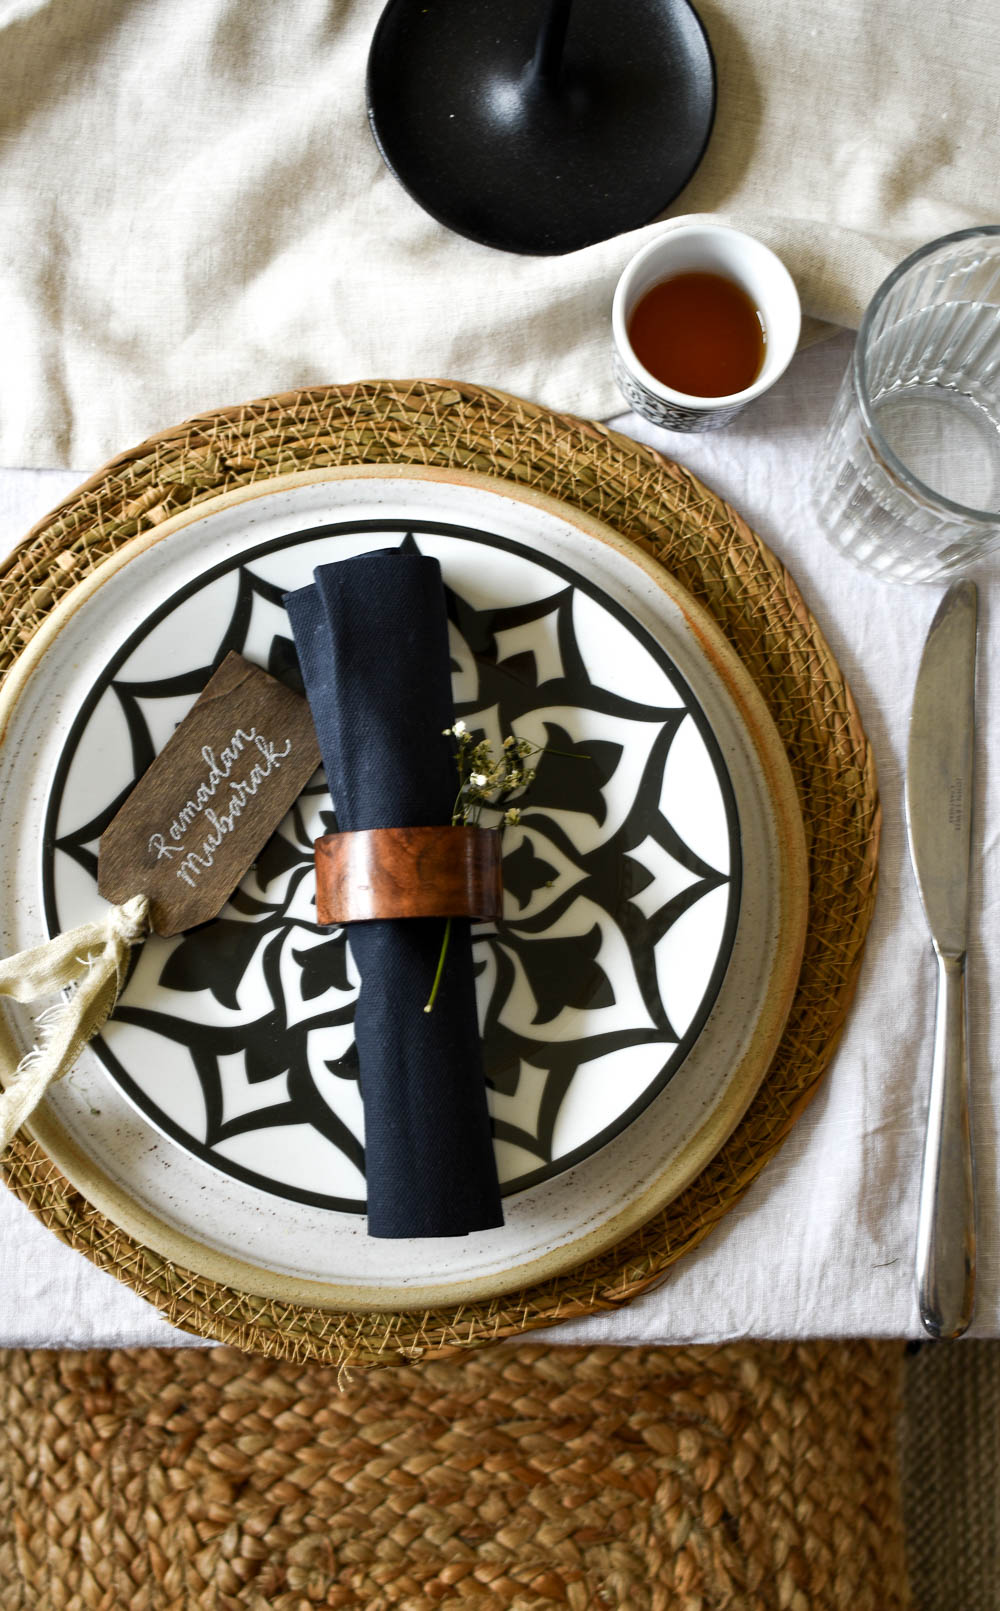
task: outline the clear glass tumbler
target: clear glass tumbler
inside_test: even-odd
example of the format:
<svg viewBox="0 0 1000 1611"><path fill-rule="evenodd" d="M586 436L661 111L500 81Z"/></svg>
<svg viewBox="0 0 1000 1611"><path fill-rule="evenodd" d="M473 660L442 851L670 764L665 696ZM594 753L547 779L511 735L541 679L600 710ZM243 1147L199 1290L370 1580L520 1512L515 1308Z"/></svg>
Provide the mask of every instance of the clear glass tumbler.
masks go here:
<svg viewBox="0 0 1000 1611"><path fill-rule="evenodd" d="M864 315L857 340L813 473L812 490L820 523L833 544L856 564L892 580L921 583L968 570L1000 544L1000 225L958 232L917 250L884 281Z"/></svg>

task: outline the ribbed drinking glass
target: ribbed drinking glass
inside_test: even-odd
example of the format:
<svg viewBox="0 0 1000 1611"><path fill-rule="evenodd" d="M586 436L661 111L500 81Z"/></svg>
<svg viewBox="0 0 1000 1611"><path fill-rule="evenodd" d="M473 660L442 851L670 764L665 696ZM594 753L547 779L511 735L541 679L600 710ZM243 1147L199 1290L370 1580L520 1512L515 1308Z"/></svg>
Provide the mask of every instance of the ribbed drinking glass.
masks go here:
<svg viewBox="0 0 1000 1611"><path fill-rule="evenodd" d="M833 544L856 564L895 581L924 582L966 571L1000 545L1000 225L955 233L917 250L884 281L866 312L813 473L813 494L820 523Z"/></svg>

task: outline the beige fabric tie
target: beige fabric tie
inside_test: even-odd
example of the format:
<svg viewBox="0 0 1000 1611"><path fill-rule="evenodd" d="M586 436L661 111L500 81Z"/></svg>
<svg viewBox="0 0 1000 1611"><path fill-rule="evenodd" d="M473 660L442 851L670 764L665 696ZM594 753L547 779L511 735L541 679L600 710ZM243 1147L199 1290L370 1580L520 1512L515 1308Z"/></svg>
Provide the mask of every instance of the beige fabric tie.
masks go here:
<svg viewBox="0 0 1000 1611"><path fill-rule="evenodd" d="M0 994L26 1004L71 986L69 997L44 1009L35 1020L39 1042L15 1067L6 1064L0 1049L0 1156L44 1095L49 1085L72 1067L85 1043L103 1027L124 984L132 948L150 932L149 905L146 895L137 895L121 905L110 907L103 919L78 927L0 962Z"/></svg>

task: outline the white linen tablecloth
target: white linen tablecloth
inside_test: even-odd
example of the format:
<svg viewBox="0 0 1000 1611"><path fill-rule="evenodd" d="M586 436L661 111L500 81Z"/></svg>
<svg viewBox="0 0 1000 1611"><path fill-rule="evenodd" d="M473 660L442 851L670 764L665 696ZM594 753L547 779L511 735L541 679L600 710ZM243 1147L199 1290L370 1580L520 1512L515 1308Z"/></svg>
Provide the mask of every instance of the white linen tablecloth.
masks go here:
<svg viewBox="0 0 1000 1611"><path fill-rule="evenodd" d="M934 964L906 852L901 796L908 716L919 656L941 589L893 587L852 569L819 536L808 504L807 471L851 346L846 334L800 355L776 389L722 432L693 437L664 433L630 415L616 424L688 466L737 507L793 573L854 690L877 759L885 815L879 898L856 1000L839 1050L818 1094L774 1161L702 1246L678 1265L660 1288L622 1311L559 1327L549 1337L564 1342L665 1343L755 1337L920 1335L912 1275L918 1185L933 1022ZM1000 1011L1000 948L996 944L1000 863L1000 714L995 708L990 590L982 588L974 877L974 933L970 953L973 1100L980 1216L977 1334L1000 1336L997 1133L1000 1092ZM135 1294L60 1244L7 1192L0 1192L0 1346L171 1345L188 1341ZM12 543L92 467L75 472L0 471L0 546Z"/></svg>
<svg viewBox="0 0 1000 1611"><path fill-rule="evenodd" d="M605 317L616 279L630 257L659 226L648 226L557 258L488 251L440 227L411 200L381 162L365 117L365 62L382 0L0 0L0 464L81 466L98 461L202 408L357 376L447 376L490 383L558 409L603 416L616 406ZM1000 11L991 0L705 0L697 2L717 60L717 121L703 161L669 213L715 213L761 237L782 256L797 282L807 315L853 328L881 278L919 244L1000 215L997 98ZM567 49L575 46L600 0L576 6Z"/></svg>

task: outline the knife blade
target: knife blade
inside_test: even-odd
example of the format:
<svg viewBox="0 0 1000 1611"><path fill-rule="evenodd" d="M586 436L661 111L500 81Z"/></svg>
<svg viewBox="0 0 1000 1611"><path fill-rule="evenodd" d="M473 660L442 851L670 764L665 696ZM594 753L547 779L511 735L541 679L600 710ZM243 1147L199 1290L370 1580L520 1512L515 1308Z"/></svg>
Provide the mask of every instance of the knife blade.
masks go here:
<svg viewBox="0 0 1000 1611"><path fill-rule="evenodd" d="M916 1268L918 1300L922 1324L933 1337L958 1337L971 1322L974 1304L976 1238L974 1173L969 1108L969 1070L965 980L970 878L978 593L975 584L965 580L950 587L933 618L920 663L911 714L906 775L905 808L910 855L937 962L936 1023L918 1217Z"/></svg>

